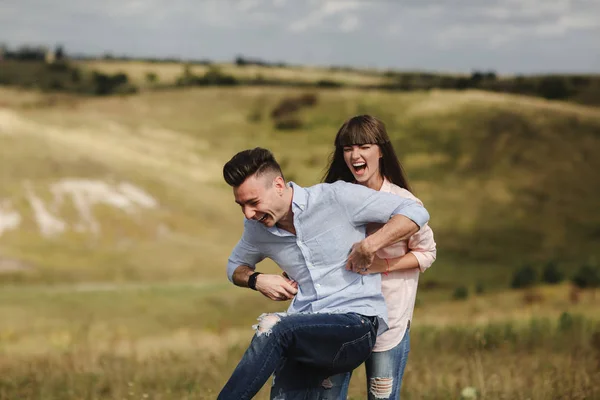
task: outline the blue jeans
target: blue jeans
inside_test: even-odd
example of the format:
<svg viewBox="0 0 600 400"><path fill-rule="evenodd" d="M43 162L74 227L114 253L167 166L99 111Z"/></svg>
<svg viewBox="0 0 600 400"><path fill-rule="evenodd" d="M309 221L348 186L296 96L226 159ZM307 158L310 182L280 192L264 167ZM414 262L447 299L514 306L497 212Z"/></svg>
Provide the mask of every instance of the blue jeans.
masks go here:
<svg viewBox="0 0 600 400"><path fill-rule="evenodd" d="M270 314L262 319L249 347L218 397L219 400L237 400L250 399L257 393L272 374L277 370L271 396L275 399L289 399L299 392L328 386L326 381L330 376L353 370L368 358L374 345L377 331L377 321L375 317L366 317L355 313L339 314L327 314L323 313L307 314L300 313L287 315Z"/></svg>
<svg viewBox="0 0 600 400"><path fill-rule="evenodd" d="M404 372L408 358L410 347L410 328L407 327L405 334L400 343L393 348L389 350L381 352L372 352L370 357L366 361L368 400L396 399L400 399L400 391ZM334 387L338 388L336 400L342 400L346 399L351 376L352 372L347 372L330 378ZM322 398L329 399L327 396Z"/></svg>

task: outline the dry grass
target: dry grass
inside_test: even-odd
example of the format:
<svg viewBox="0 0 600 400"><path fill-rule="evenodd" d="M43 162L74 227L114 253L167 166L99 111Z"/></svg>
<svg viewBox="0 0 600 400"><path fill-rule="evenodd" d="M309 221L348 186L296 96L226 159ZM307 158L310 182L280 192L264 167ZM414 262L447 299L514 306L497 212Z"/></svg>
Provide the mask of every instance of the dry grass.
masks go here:
<svg viewBox="0 0 600 400"><path fill-rule="evenodd" d="M3 322L0 336L0 399L150 398L155 399L214 398L235 366L252 335L251 325L259 312L281 310L285 304L270 302L254 292L217 284L208 284L195 286L185 284L105 286L36 286L7 288L1 296L0 318ZM598 308L600 299L587 296L585 302L574 307L564 302L569 290L567 286L540 289L547 301L534 306L520 305L521 292L484 295L464 302L429 302L418 310L411 332L411 353L403 388L403 398L456 399L465 387L475 387L482 398L495 399L595 398L600 392L600 350L592 339L594 334L600 334L600 323L593 311ZM364 371L359 367L351 382L350 399L365 398ZM473 315L472 307L491 317L484 319ZM267 384L257 399L268 399ZM581 317L580 312L589 314L590 318ZM445 317L450 312L452 321Z"/></svg>

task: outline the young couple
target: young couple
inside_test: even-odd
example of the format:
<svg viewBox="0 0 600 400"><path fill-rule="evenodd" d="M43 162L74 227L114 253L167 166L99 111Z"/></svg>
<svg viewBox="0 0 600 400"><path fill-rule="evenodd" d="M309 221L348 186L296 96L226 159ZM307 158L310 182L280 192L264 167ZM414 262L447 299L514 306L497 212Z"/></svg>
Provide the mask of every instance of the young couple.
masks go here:
<svg viewBox="0 0 600 400"><path fill-rule="evenodd" d="M271 375L275 375L270 399L345 399L352 370L365 362L369 399L398 399L409 350L409 334L419 275L433 263L437 254L432 232L428 225L429 215L417 198L412 195L404 173L382 122L369 115L352 117L342 125L335 139L335 148L323 184L305 188L284 180L280 167L269 150L258 148L237 153L224 167L224 178L233 189L234 196L246 218L243 235L230 256L227 269L229 279L236 285L257 290L270 299L279 301L293 299L286 313L261 315L251 344L220 394L219 399L251 399ZM262 274L256 271L256 264L269 257L284 271L283 275Z"/></svg>

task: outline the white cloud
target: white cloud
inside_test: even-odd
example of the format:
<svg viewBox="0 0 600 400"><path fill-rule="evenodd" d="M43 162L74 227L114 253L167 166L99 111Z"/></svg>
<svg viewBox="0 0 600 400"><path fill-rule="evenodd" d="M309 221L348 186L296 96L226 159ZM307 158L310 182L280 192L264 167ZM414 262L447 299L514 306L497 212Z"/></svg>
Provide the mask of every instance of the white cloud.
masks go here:
<svg viewBox="0 0 600 400"><path fill-rule="evenodd" d="M346 1L324 0L321 3L319 8L311 12L305 17L295 21L290 25L289 30L293 32L299 33L318 26L326 20L327 20L338 14L344 14L358 9L365 6L364 2L352 1ZM341 24L340 27L343 30L349 27L354 29L353 25L358 28L359 23L358 16L346 22Z"/></svg>
<svg viewBox="0 0 600 400"><path fill-rule="evenodd" d="M237 10L241 12L245 12L251 10L252 10L258 7L262 4L262 0L240 0L238 4L237 5Z"/></svg>
<svg viewBox="0 0 600 400"><path fill-rule="evenodd" d="M556 37L561 37L578 30L600 29L600 18L594 17L600 13L600 1L594 7L596 12L583 11L574 6L576 0L498 0L495 5L484 7L477 7L470 10L460 10L464 15L453 15L452 9L447 9L441 18L449 22L440 25L441 27L435 35L435 41L439 47L444 48L458 47L470 42L486 43L494 47L508 45L533 38Z"/></svg>
<svg viewBox="0 0 600 400"><path fill-rule="evenodd" d="M356 31L360 26L360 22L359 18L355 15L348 15L343 18L343 19L340 25L339 24L339 29L343 32L349 32Z"/></svg>

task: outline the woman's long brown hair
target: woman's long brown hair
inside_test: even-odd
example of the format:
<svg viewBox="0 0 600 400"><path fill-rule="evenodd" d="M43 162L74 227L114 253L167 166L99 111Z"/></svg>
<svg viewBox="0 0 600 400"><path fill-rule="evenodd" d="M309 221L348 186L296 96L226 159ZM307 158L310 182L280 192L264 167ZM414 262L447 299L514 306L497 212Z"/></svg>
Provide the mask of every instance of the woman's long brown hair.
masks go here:
<svg viewBox="0 0 600 400"><path fill-rule="evenodd" d="M372 116L368 115L361 115L350 118L342 125L337 134L334 141L335 149L329 159L329 165L322 181L326 183L332 183L336 181L341 180L348 182L354 182L354 176L344 161L343 152L344 146L360 145L367 144L374 144L378 145L381 151L382 155L379 166L381 175L398 186L412 192L407 180L406 175L392 145L383 122Z"/></svg>

